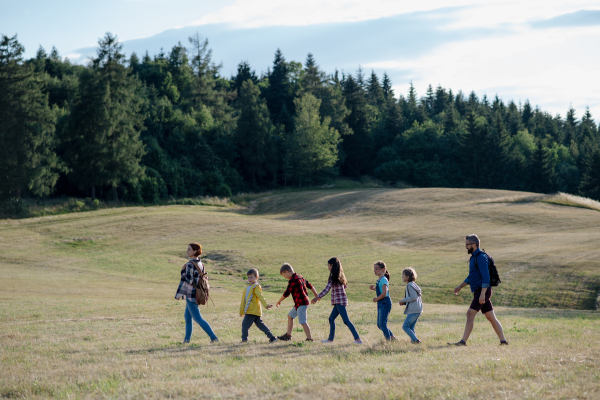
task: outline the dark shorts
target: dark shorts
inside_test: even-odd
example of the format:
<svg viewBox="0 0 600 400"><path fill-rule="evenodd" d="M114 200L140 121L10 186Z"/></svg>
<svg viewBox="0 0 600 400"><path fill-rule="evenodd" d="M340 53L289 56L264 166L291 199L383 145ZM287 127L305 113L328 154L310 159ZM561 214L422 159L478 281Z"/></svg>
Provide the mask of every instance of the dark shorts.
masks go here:
<svg viewBox="0 0 600 400"><path fill-rule="evenodd" d="M493 288L489 287L486 292L485 297L485 304L479 304L479 299L481 294L482 288L477 288L473 294L473 300L469 308L477 311L481 311L484 314L488 312L494 310L491 302L492 290Z"/></svg>

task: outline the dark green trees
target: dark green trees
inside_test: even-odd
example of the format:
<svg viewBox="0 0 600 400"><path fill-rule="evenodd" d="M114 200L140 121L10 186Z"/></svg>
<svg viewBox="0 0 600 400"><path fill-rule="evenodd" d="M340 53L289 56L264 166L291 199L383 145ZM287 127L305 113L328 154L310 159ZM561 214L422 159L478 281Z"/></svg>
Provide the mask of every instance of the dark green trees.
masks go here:
<svg viewBox="0 0 600 400"><path fill-rule="evenodd" d="M144 152L143 143L139 140L140 131L144 128L141 110L142 101L139 81L129 74L124 64L124 55L116 37L108 33L99 42L98 56L92 61L92 67L82 75L78 99L73 109L68 131L68 140L70 144L66 155L72 172L70 176L79 186L90 191L92 198L95 198L95 188L100 185L113 187L114 199L118 200L117 187L125 181L135 181L144 174L139 162Z"/></svg>
<svg viewBox="0 0 600 400"><path fill-rule="evenodd" d="M0 199L12 196L19 197L26 192L39 196L50 194L58 178L58 172L64 169L55 152L56 143L55 132L56 114L49 108L47 96L42 91L42 81L33 74L33 66L23 65L22 56L24 49L15 36L9 37L2 35L0 39Z"/></svg>

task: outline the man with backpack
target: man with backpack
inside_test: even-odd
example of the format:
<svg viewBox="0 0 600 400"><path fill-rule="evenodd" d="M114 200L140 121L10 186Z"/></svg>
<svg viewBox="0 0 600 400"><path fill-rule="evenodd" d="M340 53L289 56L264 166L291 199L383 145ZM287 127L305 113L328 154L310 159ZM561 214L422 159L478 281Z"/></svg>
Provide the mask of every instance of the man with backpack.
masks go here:
<svg viewBox="0 0 600 400"><path fill-rule="evenodd" d="M473 234L465 237L467 251L471 256L469 263L469 275L459 286L454 289L454 294L457 295L462 288L469 285L473 294L473 299L467 314L467 319L464 332L463 337L459 342L447 344L459 346L466 346L466 343L473 329L475 317L480 310L483 313L491 324L499 338L501 345L508 345L503 332L502 326L496 317L491 301L492 291L492 286L497 286L500 281L493 259L480 249L480 240L477 235Z"/></svg>

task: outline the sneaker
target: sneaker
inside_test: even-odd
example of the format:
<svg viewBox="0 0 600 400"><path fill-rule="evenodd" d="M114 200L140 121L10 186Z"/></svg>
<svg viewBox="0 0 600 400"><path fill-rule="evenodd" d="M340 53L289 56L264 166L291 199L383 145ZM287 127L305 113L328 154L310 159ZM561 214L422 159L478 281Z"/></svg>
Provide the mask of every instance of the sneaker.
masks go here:
<svg viewBox="0 0 600 400"><path fill-rule="evenodd" d="M390 340L394 341L398 341L398 340L395 336L391 336Z"/></svg>
<svg viewBox="0 0 600 400"><path fill-rule="evenodd" d="M190 342L190 340L184 340L183 339L182 344L189 344Z"/></svg>
<svg viewBox="0 0 600 400"><path fill-rule="evenodd" d="M500 344L501 345L508 345L508 341L504 340L505 341L501 341Z"/></svg>
<svg viewBox="0 0 600 400"><path fill-rule="evenodd" d="M277 337L278 340L287 341L291 340L292 336L287 334L287 333L283 335Z"/></svg>
<svg viewBox="0 0 600 400"><path fill-rule="evenodd" d="M321 340L321 343L333 343L333 342L332 340L324 339L326 340Z"/></svg>
<svg viewBox="0 0 600 400"><path fill-rule="evenodd" d="M304 340L307 342L314 342L314 340L312 339L307 338L307 339Z"/></svg>
<svg viewBox="0 0 600 400"><path fill-rule="evenodd" d="M448 342L448 345L461 346L466 346L467 344L463 340L459 340L461 341L454 343Z"/></svg>
<svg viewBox="0 0 600 400"><path fill-rule="evenodd" d="M248 343L248 340L242 340L240 343L240 344L244 344Z"/></svg>
<svg viewBox="0 0 600 400"><path fill-rule="evenodd" d="M211 343L218 343L221 341L217 338L212 340L211 339Z"/></svg>
<svg viewBox="0 0 600 400"><path fill-rule="evenodd" d="M411 343L414 344L421 344L422 342L420 340L412 341L411 339Z"/></svg>
<svg viewBox="0 0 600 400"><path fill-rule="evenodd" d="M269 339L269 343L273 343L279 340L278 339L277 337L273 337Z"/></svg>
<svg viewBox="0 0 600 400"><path fill-rule="evenodd" d="M363 344L362 340L360 339L355 340L353 343L356 344Z"/></svg>

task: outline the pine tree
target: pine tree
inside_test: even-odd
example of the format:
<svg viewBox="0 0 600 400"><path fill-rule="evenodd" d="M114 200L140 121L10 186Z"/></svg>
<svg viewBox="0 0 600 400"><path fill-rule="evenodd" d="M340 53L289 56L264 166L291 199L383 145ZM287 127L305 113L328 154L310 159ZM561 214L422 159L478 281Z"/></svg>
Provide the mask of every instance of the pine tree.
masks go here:
<svg viewBox="0 0 600 400"><path fill-rule="evenodd" d="M444 88L441 87L441 85L438 85L437 89L436 87L435 97L433 101L433 115L437 115L444 111L448 102L447 99L447 94Z"/></svg>
<svg viewBox="0 0 600 400"><path fill-rule="evenodd" d="M255 85L258 84L258 78L255 71L252 70L250 65L247 61L243 61L238 64L236 77L232 77L233 84L233 88L239 93L242 86L244 82L250 79Z"/></svg>
<svg viewBox="0 0 600 400"><path fill-rule="evenodd" d="M424 102L426 113L431 118L434 114L434 104L435 98L432 86L429 83L428 88L426 94L425 102Z"/></svg>
<svg viewBox="0 0 600 400"><path fill-rule="evenodd" d="M42 93L42 84L33 73L31 66L23 65L22 55L25 49L17 40L17 36L9 37L2 35L0 42L0 198L14 196L19 197L27 191L33 195L40 196L51 193L57 181L59 172L65 171L55 152L56 143L55 136L56 117L49 107L47 96Z"/></svg>
<svg viewBox="0 0 600 400"><path fill-rule="evenodd" d="M245 177L254 187L262 182L267 175L268 171L267 164L274 155L269 153L270 144L274 130L265 100L260 97L260 89L249 79L242 84L236 105L240 113L235 134L235 140L241 159L241 169Z"/></svg>
<svg viewBox="0 0 600 400"><path fill-rule="evenodd" d="M294 101L297 112L294 118L294 130L286 139L285 145L287 158L289 157L291 168L300 186L320 172L335 165L338 151L337 146L340 141L340 134L330 126L330 117L325 117L322 123L319 113L321 101L311 94L305 94Z"/></svg>
<svg viewBox="0 0 600 400"><path fill-rule="evenodd" d="M324 73L320 71L318 66L312 54L310 52L307 56L305 63L304 71L301 82L303 93L310 93L318 97L319 93L323 87L326 79Z"/></svg>
<svg viewBox="0 0 600 400"><path fill-rule="evenodd" d="M552 164L551 156L549 150L544 144L542 139L538 139L531 163L529 167L530 171L530 188L534 191L540 193L547 193L553 190L554 167Z"/></svg>
<svg viewBox="0 0 600 400"><path fill-rule="evenodd" d="M372 69L371 75L367 82L367 95L369 103L374 106L380 107L384 104L385 98L383 90L378 80L378 77Z"/></svg>
<svg viewBox="0 0 600 400"><path fill-rule="evenodd" d="M394 98L394 92L392 88L392 82L386 72L384 72L382 83L382 88L384 96L386 101L390 98Z"/></svg>
<svg viewBox="0 0 600 400"><path fill-rule="evenodd" d="M597 147L585 158L583 174L580 186L580 193L584 196L600 201L600 148Z"/></svg>
<svg viewBox="0 0 600 400"><path fill-rule="evenodd" d="M265 90L264 95L273 123L277 125L280 124L285 127L286 132L291 132L293 125L292 116L294 112L294 106L293 101L294 95L290 81L289 70L288 65L280 49L277 49L273 63L273 68L268 76L269 86Z"/></svg>
<svg viewBox="0 0 600 400"><path fill-rule="evenodd" d="M117 187L126 181L135 181L144 174L139 163L144 152L144 147L138 136L143 128L143 117L141 110L140 83L132 76L128 75L128 69L124 66L125 56L117 37L107 33L99 42L97 57L92 60L92 68L81 75L80 94L72 112L68 132L70 145L66 151L72 171L70 177L82 188L90 189L94 199L96 186L107 186L112 188L115 200L118 200Z"/></svg>
<svg viewBox="0 0 600 400"><path fill-rule="evenodd" d="M343 93L346 99L346 105L350 111L347 121L348 125L352 130L353 134L345 137L342 143L342 147L345 157L342 167L344 173L348 176L355 177L369 172L372 162L372 142L368 117L366 96L364 90L352 76L347 76L344 84Z"/></svg>

